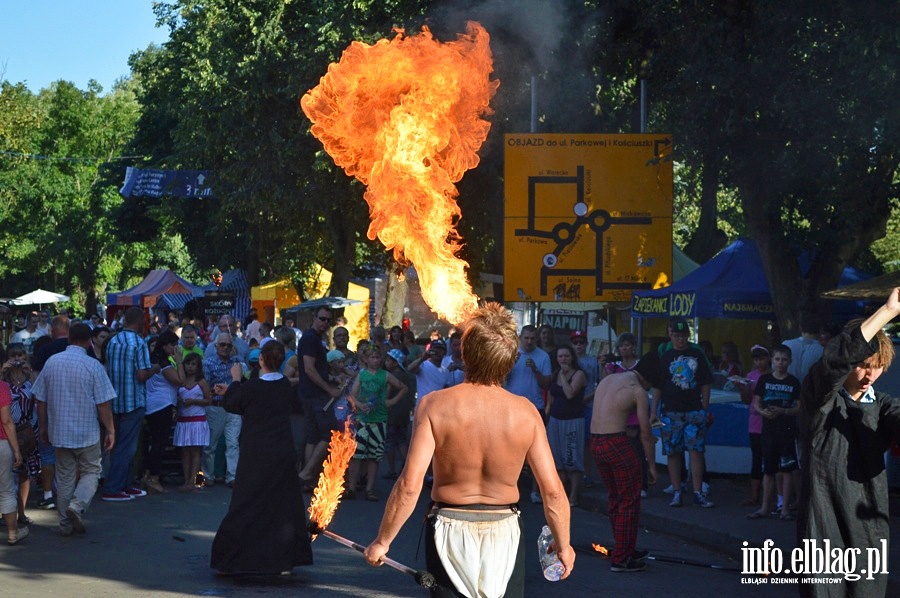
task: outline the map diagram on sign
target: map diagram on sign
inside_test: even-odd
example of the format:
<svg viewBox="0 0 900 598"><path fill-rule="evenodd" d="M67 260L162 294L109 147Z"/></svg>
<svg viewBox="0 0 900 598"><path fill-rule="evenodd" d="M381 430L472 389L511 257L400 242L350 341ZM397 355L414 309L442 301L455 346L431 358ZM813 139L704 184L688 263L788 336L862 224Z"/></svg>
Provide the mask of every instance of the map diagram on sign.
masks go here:
<svg viewBox="0 0 900 598"><path fill-rule="evenodd" d="M630 301L631 292L671 282L671 139L667 136L629 135L508 135L507 140L504 299L515 301Z"/></svg>

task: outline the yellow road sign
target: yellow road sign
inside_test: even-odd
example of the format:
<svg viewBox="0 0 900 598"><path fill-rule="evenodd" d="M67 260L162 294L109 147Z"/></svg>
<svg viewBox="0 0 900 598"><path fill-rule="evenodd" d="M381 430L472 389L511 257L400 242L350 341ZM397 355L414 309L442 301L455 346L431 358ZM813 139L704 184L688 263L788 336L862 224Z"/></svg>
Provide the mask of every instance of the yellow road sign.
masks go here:
<svg viewBox="0 0 900 598"><path fill-rule="evenodd" d="M517 134L505 136L505 174L504 301L631 301L631 291L672 283L672 135L658 134L616 135L562 134Z"/></svg>

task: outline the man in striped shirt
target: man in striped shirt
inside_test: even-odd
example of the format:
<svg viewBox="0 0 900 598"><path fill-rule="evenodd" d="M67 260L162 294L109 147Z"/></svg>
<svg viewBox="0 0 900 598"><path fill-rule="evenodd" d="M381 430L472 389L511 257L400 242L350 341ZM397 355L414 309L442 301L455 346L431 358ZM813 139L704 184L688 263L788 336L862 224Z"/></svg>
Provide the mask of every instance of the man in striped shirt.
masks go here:
<svg viewBox="0 0 900 598"><path fill-rule="evenodd" d="M146 492L135 486L132 466L144 417L146 404L146 392L145 383L151 376L160 371L160 365L151 365L148 347L139 334L143 327L144 311L135 305L125 311L122 330L108 340L105 347L107 371L117 397L113 400L112 409L117 441L110 457L109 470L101 496L101 500L114 502L129 501L140 496L145 496Z"/></svg>

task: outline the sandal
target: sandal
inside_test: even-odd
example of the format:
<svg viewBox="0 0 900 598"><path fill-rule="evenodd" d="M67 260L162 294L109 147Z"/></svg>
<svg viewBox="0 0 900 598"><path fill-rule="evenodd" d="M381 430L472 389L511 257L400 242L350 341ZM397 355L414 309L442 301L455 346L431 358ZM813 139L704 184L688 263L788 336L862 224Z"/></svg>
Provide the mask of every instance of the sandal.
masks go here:
<svg viewBox="0 0 900 598"><path fill-rule="evenodd" d="M761 513L757 511L756 511L746 515L747 520L748 519L763 519L768 517L768 515L764 513Z"/></svg>
<svg viewBox="0 0 900 598"><path fill-rule="evenodd" d="M18 517L17 521L18 525L29 525L33 523L33 520L26 515L22 515Z"/></svg>
<svg viewBox="0 0 900 598"><path fill-rule="evenodd" d="M375 502L379 501L379 497L372 491L367 491L365 494L365 499L368 501Z"/></svg>

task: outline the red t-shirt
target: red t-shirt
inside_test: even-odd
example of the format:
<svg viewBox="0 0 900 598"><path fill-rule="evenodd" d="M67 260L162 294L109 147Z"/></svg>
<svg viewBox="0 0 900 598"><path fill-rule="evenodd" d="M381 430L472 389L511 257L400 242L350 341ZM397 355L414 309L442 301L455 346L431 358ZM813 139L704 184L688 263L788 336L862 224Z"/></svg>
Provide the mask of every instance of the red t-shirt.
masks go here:
<svg viewBox="0 0 900 598"><path fill-rule="evenodd" d="M10 406L12 401L12 397L10 388L7 382L3 381L0 381L0 409L5 406ZM6 433L4 427L0 424L0 440L7 440Z"/></svg>

